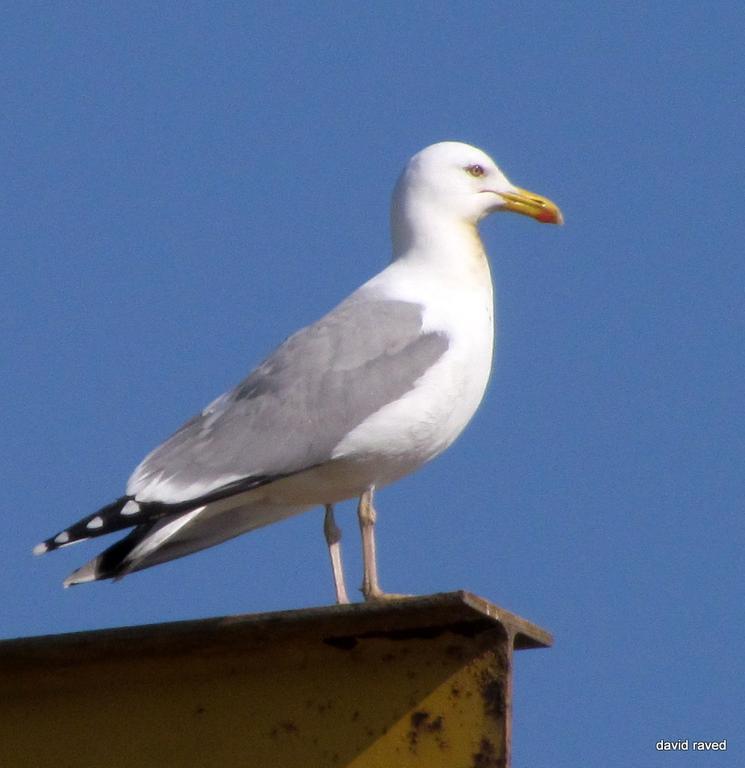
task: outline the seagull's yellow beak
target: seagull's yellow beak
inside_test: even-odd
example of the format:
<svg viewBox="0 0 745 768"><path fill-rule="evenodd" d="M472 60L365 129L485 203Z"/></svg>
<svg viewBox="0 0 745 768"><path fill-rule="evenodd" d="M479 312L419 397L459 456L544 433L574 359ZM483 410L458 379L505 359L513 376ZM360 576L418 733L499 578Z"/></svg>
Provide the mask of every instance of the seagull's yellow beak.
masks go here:
<svg viewBox="0 0 745 768"><path fill-rule="evenodd" d="M499 192L500 196L504 199L505 204L501 209L532 217L541 223L563 224L563 216L557 205L548 199L527 190L515 188L514 192Z"/></svg>

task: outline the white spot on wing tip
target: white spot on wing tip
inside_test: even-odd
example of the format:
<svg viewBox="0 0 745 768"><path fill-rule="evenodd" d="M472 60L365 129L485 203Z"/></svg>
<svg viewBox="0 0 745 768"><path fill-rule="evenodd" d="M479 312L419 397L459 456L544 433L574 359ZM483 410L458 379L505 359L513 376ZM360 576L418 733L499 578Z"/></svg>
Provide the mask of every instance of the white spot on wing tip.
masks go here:
<svg viewBox="0 0 745 768"><path fill-rule="evenodd" d="M138 503L131 499L126 502L119 513L126 516L136 514L140 511L140 507Z"/></svg>
<svg viewBox="0 0 745 768"><path fill-rule="evenodd" d="M96 516L87 523L86 528L91 529L97 529L103 527L104 523L102 516Z"/></svg>
<svg viewBox="0 0 745 768"><path fill-rule="evenodd" d="M49 548L46 543L43 542L36 545L33 549L33 554L37 556L45 554Z"/></svg>
<svg viewBox="0 0 745 768"><path fill-rule="evenodd" d="M60 545L68 543L70 539L69 531L64 531L55 536L54 541L55 543Z"/></svg>

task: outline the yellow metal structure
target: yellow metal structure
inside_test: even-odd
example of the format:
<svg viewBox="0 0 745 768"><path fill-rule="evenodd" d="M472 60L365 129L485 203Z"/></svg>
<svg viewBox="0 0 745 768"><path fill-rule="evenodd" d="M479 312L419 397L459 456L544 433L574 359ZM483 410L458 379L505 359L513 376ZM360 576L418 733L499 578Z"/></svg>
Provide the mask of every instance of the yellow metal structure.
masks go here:
<svg viewBox="0 0 745 768"><path fill-rule="evenodd" d="M213 619L0 642L0 765L4 768L123 768L156 767L316 768L503 767L509 765L512 649L549 646L549 633L467 592L456 592L395 601Z"/></svg>

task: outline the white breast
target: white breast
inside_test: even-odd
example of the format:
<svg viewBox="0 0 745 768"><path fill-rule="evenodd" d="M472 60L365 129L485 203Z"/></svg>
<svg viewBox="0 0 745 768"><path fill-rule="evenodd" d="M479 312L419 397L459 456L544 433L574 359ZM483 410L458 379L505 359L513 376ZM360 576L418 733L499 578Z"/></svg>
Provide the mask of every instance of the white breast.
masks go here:
<svg viewBox="0 0 745 768"><path fill-rule="evenodd" d="M473 416L484 394L491 368L494 335L492 286L488 263L480 247L467 264L460 262L455 270L449 262L423 264L415 258L398 260L363 288L393 299L416 302L425 306L422 332L440 331L448 337L448 350L416 383L413 389L400 399L385 406L369 417L345 437L335 448L333 457L359 462L376 475L368 481L377 485L387 484L413 471L448 447L458 436Z"/></svg>

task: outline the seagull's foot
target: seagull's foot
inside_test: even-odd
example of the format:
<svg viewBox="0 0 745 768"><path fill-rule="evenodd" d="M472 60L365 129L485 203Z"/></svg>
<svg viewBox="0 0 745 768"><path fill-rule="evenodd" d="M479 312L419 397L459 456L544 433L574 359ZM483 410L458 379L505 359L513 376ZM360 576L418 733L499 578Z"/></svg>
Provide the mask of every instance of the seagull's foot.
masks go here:
<svg viewBox="0 0 745 768"><path fill-rule="evenodd" d="M372 590L366 590L362 587L361 591L363 594L365 602L382 602L406 599L415 596L410 594L405 594L389 593L385 592L379 588Z"/></svg>

